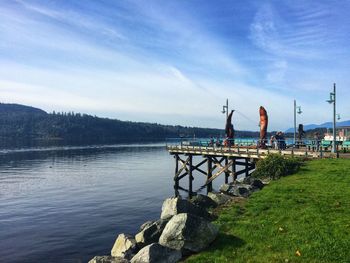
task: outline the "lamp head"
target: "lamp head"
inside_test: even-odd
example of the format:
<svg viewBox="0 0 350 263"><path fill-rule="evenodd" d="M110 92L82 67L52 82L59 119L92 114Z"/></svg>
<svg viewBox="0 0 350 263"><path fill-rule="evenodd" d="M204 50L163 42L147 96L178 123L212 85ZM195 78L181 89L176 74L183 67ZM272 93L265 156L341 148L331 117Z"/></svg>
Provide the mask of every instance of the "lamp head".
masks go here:
<svg viewBox="0 0 350 263"><path fill-rule="evenodd" d="M223 106L222 112L223 114L227 111L225 111L226 106Z"/></svg>

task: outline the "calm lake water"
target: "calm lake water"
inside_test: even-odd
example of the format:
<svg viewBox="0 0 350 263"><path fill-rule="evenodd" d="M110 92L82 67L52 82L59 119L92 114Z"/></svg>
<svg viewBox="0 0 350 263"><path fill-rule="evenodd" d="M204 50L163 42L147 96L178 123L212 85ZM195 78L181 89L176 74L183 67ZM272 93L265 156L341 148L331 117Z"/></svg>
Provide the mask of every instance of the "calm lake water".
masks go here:
<svg viewBox="0 0 350 263"><path fill-rule="evenodd" d="M123 233L136 234L141 224L148 220L155 220L159 218L163 199L174 195L173 180L175 163L173 157L168 154L164 145L157 144L138 145L78 148L73 147L42 149L30 149L13 151L0 151L0 262L86 262L96 255L108 255L118 234ZM202 185L205 179L203 175L195 175L194 190ZM223 176L214 181L214 189L224 181ZM182 183L187 189L187 178Z"/></svg>

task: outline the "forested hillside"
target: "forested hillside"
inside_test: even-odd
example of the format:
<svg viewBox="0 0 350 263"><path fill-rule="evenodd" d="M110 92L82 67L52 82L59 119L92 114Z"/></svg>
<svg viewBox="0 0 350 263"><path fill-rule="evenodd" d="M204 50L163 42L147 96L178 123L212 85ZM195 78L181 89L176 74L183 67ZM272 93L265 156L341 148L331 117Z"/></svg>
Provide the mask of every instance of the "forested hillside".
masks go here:
<svg viewBox="0 0 350 263"><path fill-rule="evenodd" d="M158 141L163 141L167 138L172 137L198 137L219 136L224 134L223 130L215 129L162 125L154 123L147 123L123 121L70 112L66 113L48 113L39 109L27 106L15 104L0 104L0 136L1 146L11 146L11 144L22 145L35 145L39 143L70 144L80 145L91 144L103 144L127 142ZM257 136L257 132L239 132L243 136Z"/></svg>

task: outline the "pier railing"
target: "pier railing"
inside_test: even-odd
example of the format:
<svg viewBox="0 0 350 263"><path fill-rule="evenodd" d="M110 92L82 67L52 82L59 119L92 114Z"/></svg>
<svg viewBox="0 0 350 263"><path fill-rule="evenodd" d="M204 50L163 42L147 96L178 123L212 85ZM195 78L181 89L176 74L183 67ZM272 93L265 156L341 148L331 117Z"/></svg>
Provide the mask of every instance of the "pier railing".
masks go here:
<svg viewBox="0 0 350 263"><path fill-rule="evenodd" d="M319 158L326 157L325 152L319 151L311 151L306 148L302 148L276 149L267 148L265 149L261 149L257 147L247 146L243 146L237 145L228 147L220 146L219 147L213 146L174 145L173 145L167 145L167 150L172 154L190 154L194 155L215 156L238 157L245 158L260 159L264 158L269 154L280 154L286 156L298 157L315 158Z"/></svg>
<svg viewBox="0 0 350 263"><path fill-rule="evenodd" d="M265 142L266 149L268 153L281 153L287 155L294 155L295 152L300 153L304 153L301 155L315 155L313 153L318 153L319 157L323 157L329 153L332 146L331 142L324 140L307 140L297 141L295 145L292 138L287 138L282 140L266 141ZM246 148L255 149L255 151L259 151L260 140L255 138L241 138L229 140L225 145L225 140L221 138L172 138L166 140L167 147L179 146L198 147L212 147L216 149L221 149L226 148L226 150L231 148L236 152L240 151ZM348 142L344 142L337 145L338 150L342 150L346 151L350 149L350 143L346 144ZM266 151L261 151L261 153L265 153ZM249 150L250 152L254 150Z"/></svg>
<svg viewBox="0 0 350 263"><path fill-rule="evenodd" d="M167 150L175 158L175 165L174 188L187 191L191 197L193 189L192 181L194 180L195 174L203 174L206 179L202 186L199 190L206 188L208 192L212 190L212 182L221 175L224 174L226 183L237 180L238 176L243 176L248 177L254 171L257 160L266 158L270 154L279 154L284 156L299 157L310 159L329 157L337 157L329 151L324 152L320 143L309 146L304 143L299 143L296 147L284 140L271 145L266 144L259 148L258 140L250 139L236 139L224 144L219 140L213 141L213 139L196 139L182 138L180 139L167 140ZM188 189L180 186L180 180L187 177L188 181Z"/></svg>

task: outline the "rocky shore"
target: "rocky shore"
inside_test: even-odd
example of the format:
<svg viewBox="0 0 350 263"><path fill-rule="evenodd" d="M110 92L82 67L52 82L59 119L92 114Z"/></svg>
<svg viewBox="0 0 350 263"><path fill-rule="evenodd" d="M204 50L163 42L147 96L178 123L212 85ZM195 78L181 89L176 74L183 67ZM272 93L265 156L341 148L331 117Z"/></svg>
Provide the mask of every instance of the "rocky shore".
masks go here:
<svg viewBox="0 0 350 263"><path fill-rule="evenodd" d="M216 207L221 206L237 198L247 198L254 192L263 188L264 184L261 180L250 177L239 182L221 185L219 193L214 192L210 192L207 196L199 194L188 200L177 197L166 199L163 204L160 219L156 221L148 221L141 225L138 233L134 236L126 234L119 234L111 250L111 255L105 256L96 256L88 262L90 263L174 263L179 261L183 258L206 249L217 237L219 230L212 222L216 218L212 211Z"/></svg>

